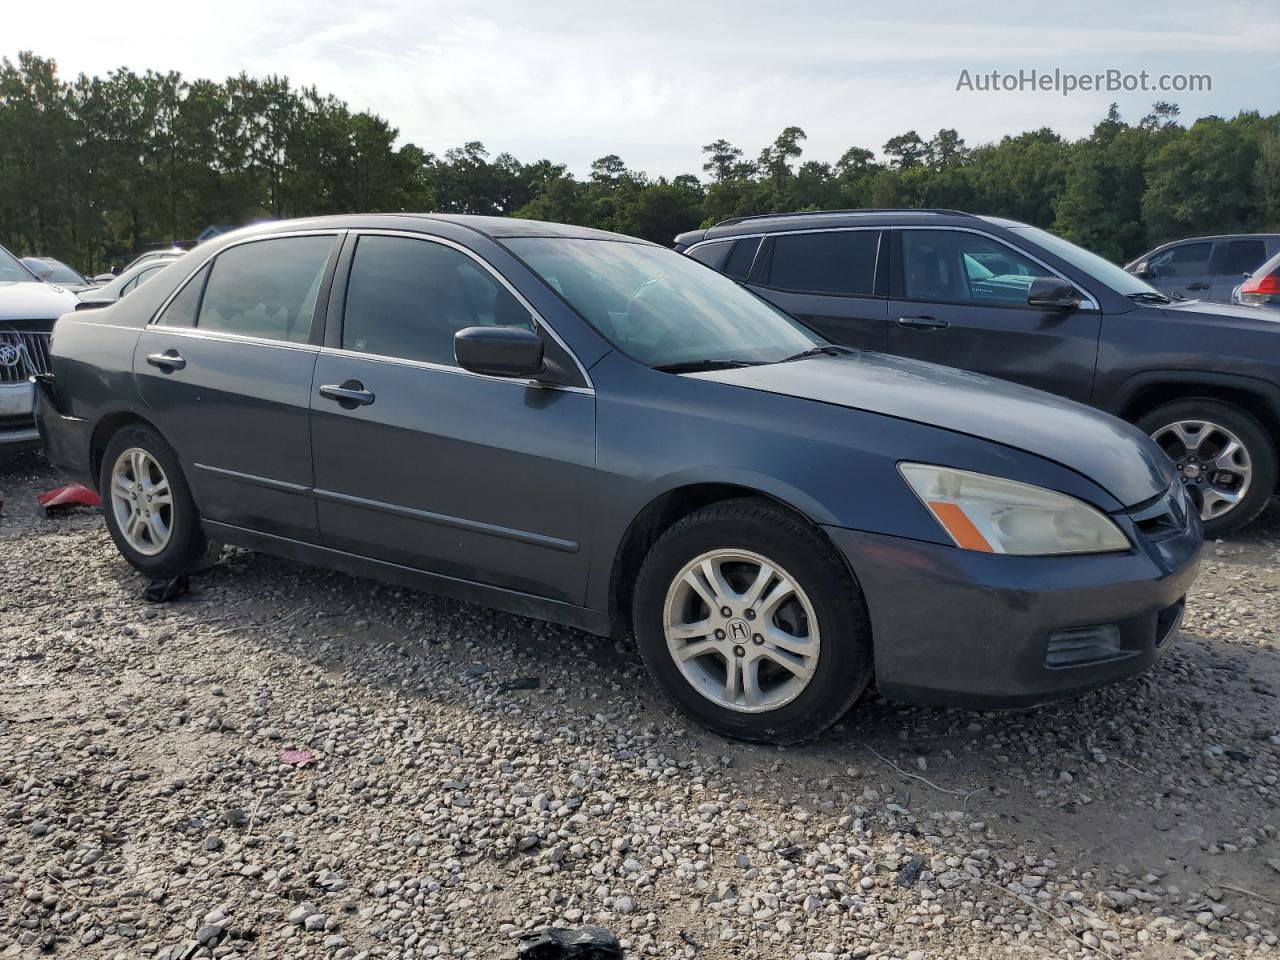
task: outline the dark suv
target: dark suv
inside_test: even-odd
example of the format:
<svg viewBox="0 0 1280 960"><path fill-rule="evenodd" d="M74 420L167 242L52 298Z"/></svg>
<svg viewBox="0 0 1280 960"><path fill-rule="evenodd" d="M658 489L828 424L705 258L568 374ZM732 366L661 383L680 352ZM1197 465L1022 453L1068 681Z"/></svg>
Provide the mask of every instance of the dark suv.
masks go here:
<svg viewBox="0 0 1280 960"><path fill-rule="evenodd" d="M1174 462L1212 537L1226 535L1257 517L1277 488L1277 439L1280 435L1280 325L1256 308L1172 299L1114 264L1041 229L1013 221L946 210L863 210L741 217L677 236L675 249L742 282L764 298L831 339L850 346L923 359L1023 383L1107 410L1138 425L1155 439ZM1078 441L1064 435L1064 448Z"/></svg>

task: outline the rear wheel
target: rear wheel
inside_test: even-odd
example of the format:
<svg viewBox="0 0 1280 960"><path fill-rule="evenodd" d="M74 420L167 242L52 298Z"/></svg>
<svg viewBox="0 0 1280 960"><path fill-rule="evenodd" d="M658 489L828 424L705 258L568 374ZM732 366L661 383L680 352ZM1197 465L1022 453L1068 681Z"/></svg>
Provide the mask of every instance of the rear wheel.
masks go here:
<svg viewBox="0 0 1280 960"><path fill-rule="evenodd" d="M1277 458L1275 446L1264 428L1249 414L1223 401L1195 398L1169 403L1139 418L1138 426L1150 435L1174 462L1187 493L1198 508L1209 538L1223 537L1237 531L1257 517L1276 488Z"/></svg>
<svg viewBox="0 0 1280 960"><path fill-rule="evenodd" d="M788 512L761 501L734 500L704 508L678 522L657 541L642 566L634 595L633 620L642 657L666 692L684 712L716 732L743 739L786 743L813 736L839 719L868 685L872 672L870 632L861 594L846 568L822 535Z"/></svg>
<svg viewBox="0 0 1280 960"><path fill-rule="evenodd" d="M201 569L216 560L217 547L206 538L191 494L174 453L152 428L140 424L124 427L111 438L104 452L98 482L108 529L121 554L139 571L155 579L172 579Z"/></svg>

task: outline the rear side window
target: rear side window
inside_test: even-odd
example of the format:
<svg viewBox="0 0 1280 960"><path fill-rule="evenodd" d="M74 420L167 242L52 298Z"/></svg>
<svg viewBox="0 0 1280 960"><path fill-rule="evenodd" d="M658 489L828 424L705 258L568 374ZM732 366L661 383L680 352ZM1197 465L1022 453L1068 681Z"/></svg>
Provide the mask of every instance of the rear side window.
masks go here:
<svg viewBox="0 0 1280 960"><path fill-rule="evenodd" d="M760 244L760 238L750 238L734 242L732 250L725 262L722 272L735 279L745 281L749 276L755 256Z"/></svg>
<svg viewBox="0 0 1280 960"><path fill-rule="evenodd" d="M732 246L729 242L706 243L688 251L687 256L716 270L720 270L729 251Z"/></svg>
<svg viewBox="0 0 1280 960"><path fill-rule="evenodd" d="M453 340L455 332L470 326L503 325L534 329L531 314L496 278L467 255L441 243L402 237L364 236L358 240L348 283L341 344L346 350L456 367Z"/></svg>
<svg viewBox="0 0 1280 960"><path fill-rule="evenodd" d="M166 307L156 322L169 326L184 327L194 327L205 283L210 269L205 265L182 288Z"/></svg>
<svg viewBox="0 0 1280 960"><path fill-rule="evenodd" d="M767 284L773 287L794 291L840 295L873 296L880 232L872 230L779 235L774 238Z"/></svg>
<svg viewBox="0 0 1280 960"><path fill-rule="evenodd" d="M331 236L281 238L250 242L233 247L218 255L213 264L198 311L196 327L203 330L305 344L310 338L318 293L334 240Z"/></svg>
<svg viewBox="0 0 1280 960"><path fill-rule="evenodd" d="M1226 276L1239 276L1253 273L1266 259L1266 251L1264 241L1256 239L1230 240L1226 247L1226 252L1221 273Z"/></svg>
<svg viewBox="0 0 1280 960"><path fill-rule="evenodd" d="M1197 242L1173 247L1158 254L1149 261L1149 266L1155 268L1156 276L1164 278L1201 276L1209 273L1209 263L1213 244L1209 242Z"/></svg>

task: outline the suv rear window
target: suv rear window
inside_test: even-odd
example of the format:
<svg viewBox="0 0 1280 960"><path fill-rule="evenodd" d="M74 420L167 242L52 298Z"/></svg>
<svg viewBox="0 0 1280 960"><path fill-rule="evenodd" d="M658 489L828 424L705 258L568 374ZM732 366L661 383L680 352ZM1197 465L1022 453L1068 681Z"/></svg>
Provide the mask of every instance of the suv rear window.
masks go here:
<svg viewBox="0 0 1280 960"><path fill-rule="evenodd" d="M873 296L880 232L873 230L852 230L776 235L773 240L767 285L781 289L802 292L851 296Z"/></svg>

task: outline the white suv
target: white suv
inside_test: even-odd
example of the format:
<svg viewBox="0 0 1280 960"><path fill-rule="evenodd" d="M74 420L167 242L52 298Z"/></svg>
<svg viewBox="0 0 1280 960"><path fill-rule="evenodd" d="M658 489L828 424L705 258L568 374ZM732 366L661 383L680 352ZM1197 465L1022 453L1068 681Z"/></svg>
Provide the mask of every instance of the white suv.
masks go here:
<svg viewBox="0 0 1280 960"><path fill-rule="evenodd" d="M0 450L36 442L39 438L33 419L33 387L28 378L35 374L49 371L49 345L54 322L60 315L75 310L77 296L59 286L42 281L6 250L0 247Z"/></svg>

